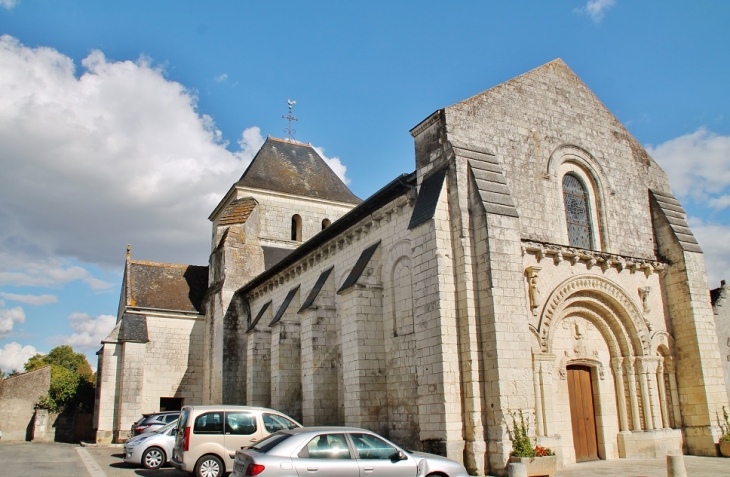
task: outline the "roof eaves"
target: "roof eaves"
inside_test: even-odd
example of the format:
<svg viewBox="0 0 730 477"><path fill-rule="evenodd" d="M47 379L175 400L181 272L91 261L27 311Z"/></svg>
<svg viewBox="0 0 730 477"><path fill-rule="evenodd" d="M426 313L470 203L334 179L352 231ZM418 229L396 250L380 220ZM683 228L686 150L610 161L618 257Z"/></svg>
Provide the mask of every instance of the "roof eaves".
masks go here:
<svg viewBox="0 0 730 477"><path fill-rule="evenodd" d="M352 209L329 226L301 245L285 258L268 270L260 274L238 290L237 293L244 296L252 290L287 267L309 254L325 242L344 232L359 221L371 213L389 202L415 188L416 172L406 174L401 174L370 197Z"/></svg>

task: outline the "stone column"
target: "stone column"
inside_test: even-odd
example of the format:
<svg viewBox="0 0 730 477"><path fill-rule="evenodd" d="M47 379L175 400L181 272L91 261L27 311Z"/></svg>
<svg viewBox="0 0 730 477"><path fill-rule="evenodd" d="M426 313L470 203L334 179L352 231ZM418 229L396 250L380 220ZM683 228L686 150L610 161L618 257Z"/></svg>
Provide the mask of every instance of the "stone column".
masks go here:
<svg viewBox="0 0 730 477"><path fill-rule="evenodd" d="M546 353L541 355L540 377L541 389L543 400L544 429L546 436L554 436L558 433L555 428L556 424L554 412L555 406L555 394L553 386L553 375L556 356L551 353Z"/></svg>
<svg viewBox="0 0 730 477"><path fill-rule="evenodd" d="M535 397L536 436L549 436L553 435L552 428L554 424L553 405L552 378L552 372L555 358L554 354L541 353L533 356L533 381Z"/></svg>
<svg viewBox="0 0 730 477"><path fill-rule="evenodd" d="M670 393L672 410L671 414L672 418L673 428L682 428L682 418L679 400L679 395L677 387L676 370L673 358L665 358L665 365L669 380Z"/></svg>
<svg viewBox="0 0 730 477"><path fill-rule="evenodd" d="M631 357L624 359L625 368L628 384L632 418L632 431L641 431L642 429L639 412L638 397L636 386L636 380L635 369L632 362L634 358Z"/></svg>
<svg viewBox="0 0 730 477"><path fill-rule="evenodd" d="M669 416L664 373L664 366L663 360L658 363L656 376L659 393L659 397L661 405L661 411L663 427L667 429L672 427L671 426L670 420Z"/></svg>
<svg viewBox="0 0 730 477"><path fill-rule="evenodd" d="M651 401L648 380L648 376L649 372L648 367L648 363L645 358L637 358L637 368L640 381L641 395L644 423L644 430L653 430L654 428L652 417Z"/></svg>
<svg viewBox="0 0 730 477"><path fill-rule="evenodd" d="M624 381L623 364L624 358L611 358L611 364L614 374L614 379L616 387L616 394L619 419L620 432L630 431L629 430L626 405Z"/></svg>
<svg viewBox="0 0 730 477"><path fill-rule="evenodd" d="M545 435L544 427L543 412L544 401L540 383L540 361L537 360L536 355L533 355L533 382L535 397L535 428L536 436L540 437Z"/></svg>

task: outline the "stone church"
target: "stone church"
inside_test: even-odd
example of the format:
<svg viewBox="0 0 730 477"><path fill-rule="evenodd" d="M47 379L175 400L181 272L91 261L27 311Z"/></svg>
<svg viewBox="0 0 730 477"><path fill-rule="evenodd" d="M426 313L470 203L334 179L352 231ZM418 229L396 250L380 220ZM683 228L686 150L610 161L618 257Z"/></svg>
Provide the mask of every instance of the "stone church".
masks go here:
<svg viewBox="0 0 730 477"><path fill-rule="evenodd" d="M703 256L664 172L579 78L559 59L434 113L410 130L415 142L415 171L398 176L363 202L353 195L309 144L269 137L248 168L211 213L212 231L209 267L135 261L128 252L116 327L98 351L97 441L124 440L139 414L191 404L223 403L267 406L283 411L307 425L349 425L369 428L403 446L438 453L463 462L473 475L504 474L511 449L512 416L522 409L538 444L554 449L561 464L597 459L660 457L677 448L694 455L715 455L720 432L716 415L728 401Z"/></svg>

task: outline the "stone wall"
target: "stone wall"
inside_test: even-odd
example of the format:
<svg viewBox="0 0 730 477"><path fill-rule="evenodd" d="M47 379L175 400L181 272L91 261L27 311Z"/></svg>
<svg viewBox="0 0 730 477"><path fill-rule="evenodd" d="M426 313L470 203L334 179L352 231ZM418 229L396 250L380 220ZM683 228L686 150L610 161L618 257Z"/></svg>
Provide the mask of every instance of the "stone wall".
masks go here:
<svg viewBox="0 0 730 477"><path fill-rule="evenodd" d="M50 386L51 378L51 366L45 366L36 370L6 378L0 382L0 431L2 431L2 441L22 441L31 439L34 413L34 406L40 397L47 394Z"/></svg>
<svg viewBox="0 0 730 477"><path fill-rule="evenodd" d="M730 400L730 286L723 280L720 287L711 291L711 297L715 323L717 333L719 350L720 354L728 399Z"/></svg>

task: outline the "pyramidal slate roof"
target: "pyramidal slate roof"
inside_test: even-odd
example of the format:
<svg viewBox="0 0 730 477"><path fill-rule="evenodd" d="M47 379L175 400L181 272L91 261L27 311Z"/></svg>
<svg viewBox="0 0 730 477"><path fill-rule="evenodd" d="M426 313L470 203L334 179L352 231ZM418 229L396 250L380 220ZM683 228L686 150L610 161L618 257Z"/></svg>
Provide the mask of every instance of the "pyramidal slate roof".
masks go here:
<svg viewBox="0 0 730 477"><path fill-rule="evenodd" d="M268 137L236 185L320 199L353 204L358 204L362 201L354 195L314 149L311 145L292 141Z"/></svg>

